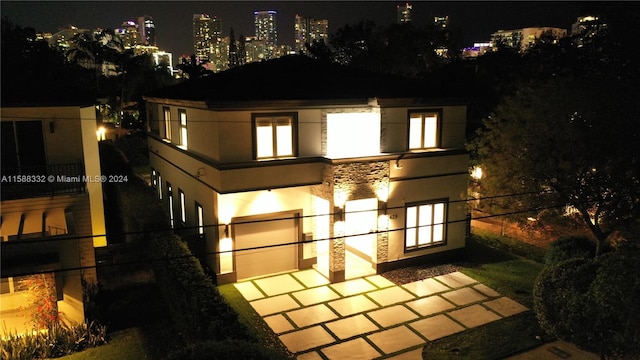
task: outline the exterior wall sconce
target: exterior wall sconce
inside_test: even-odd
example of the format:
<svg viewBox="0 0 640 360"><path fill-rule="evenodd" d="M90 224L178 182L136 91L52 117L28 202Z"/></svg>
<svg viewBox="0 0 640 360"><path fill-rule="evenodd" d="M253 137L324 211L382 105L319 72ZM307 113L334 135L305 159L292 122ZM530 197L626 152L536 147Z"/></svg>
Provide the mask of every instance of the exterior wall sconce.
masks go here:
<svg viewBox="0 0 640 360"><path fill-rule="evenodd" d="M386 201L378 200L378 208L381 209L383 215L387 215L387 203Z"/></svg>
<svg viewBox="0 0 640 360"><path fill-rule="evenodd" d="M205 170L205 168L203 167L197 169L196 177L199 178L206 175Z"/></svg>
<svg viewBox="0 0 640 360"><path fill-rule="evenodd" d="M229 224L225 224L224 232L224 236L225 238L229 238Z"/></svg>
<svg viewBox="0 0 640 360"><path fill-rule="evenodd" d="M344 210L340 207L334 207L334 220L335 222L340 221L344 221Z"/></svg>
<svg viewBox="0 0 640 360"><path fill-rule="evenodd" d="M406 154L407 153L403 153L396 159L395 164L395 169L402 169L403 167L400 161Z"/></svg>

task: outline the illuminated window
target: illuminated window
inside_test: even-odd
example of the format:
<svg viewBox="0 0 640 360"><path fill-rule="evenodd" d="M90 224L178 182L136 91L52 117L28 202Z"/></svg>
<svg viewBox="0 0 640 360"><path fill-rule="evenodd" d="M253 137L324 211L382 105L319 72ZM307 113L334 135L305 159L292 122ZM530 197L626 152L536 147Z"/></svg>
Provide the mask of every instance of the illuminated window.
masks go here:
<svg viewBox="0 0 640 360"><path fill-rule="evenodd" d="M155 169L151 169L151 177L152 187L155 189L157 189L157 181L158 181L157 177L157 173Z"/></svg>
<svg viewBox="0 0 640 360"><path fill-rule="evenodd" d="M186 200L184 192L180 189L179 190L179 194L180 216L180 220L183 225L186 223Z"/></svg>
<svg viewBox="0 0 640 360"><path fill-rule="evenodd" d="M187 117L186 110L182 109L177 110L179 114L180 136L180 145L186 150L188 145L187 136Z"/></svg>
<svg viewBox="0 0 640 360"><path fill-rule="evenodd" d="M0 294L6 294L24 291L28 291L29 289L30 280L35 276L39 275L32 275L30 276L20 276L14 277L2 278L0 284Z"/></svg>
<svg viewBox="0 0 640 360"><path fill-rule="evenodd" d="M421 149L425 149L438 147L439 143L439 124L441 116L440 112L422 112L418 113L411 113L409 117L409 150Z"/></svg>
<svg viewBox="0 0 640 360"><path fill-rule="evenodd" d="M203 208L200 204L196 202L195 204L196 208L197 229L199 235L203 235L204 233L204 215Z"/></svg>
<svg viewBox="0 0 640 360"><path fill-rule="evenodd" d="M446 224L446 214L447 202L434 202L412 205L406 207L405 246L405 251L437 244L441 244L445 242Z"/></svg>
<svg viewBox="0 0 640 360"><path fill-rule="evenodd" d="M327 114L327 157L332 158L342 158L368 156L380 154L380 148L381 118L379 112L358 112L356 113L333 113Z"/></svg>
<svg viewBox="0 0 640 360"><path fill-rule="evenodd" d="M174 226L174 214L173 199L172 188L171 184L167 181L168 201L169 206L170 224L171 228L175 227Z"/></svg>
<svg viewBox="0 0 640 360"><path fill-rule="evenodd" d="M168 107L163 107L164 118L165 130L165 134L164 138L170 140L171 138L171 117L170 108Z"/></svg>
<svg viewBox="0 0 640 360"><path fill-rule="evenodd" d="M295 156L296 114L254 114L253 120L254 124L255 144L256 158L260 159L291 157Z"/></svg>
<svg viewBox="0 0 640 360"><path fill-rule="evenodd" d="M159 172L157 172L157 181L158 187L157 187L159 199L161 200L163 199L162 182L162 178Z"/></svg>

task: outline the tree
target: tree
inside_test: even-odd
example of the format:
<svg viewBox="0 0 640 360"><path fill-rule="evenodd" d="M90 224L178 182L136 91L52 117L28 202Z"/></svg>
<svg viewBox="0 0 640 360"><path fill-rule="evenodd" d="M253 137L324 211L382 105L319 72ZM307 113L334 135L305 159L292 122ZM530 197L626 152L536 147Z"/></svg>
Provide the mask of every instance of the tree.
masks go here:
<svg viewBox="0 0 640 360"><path fill-rule="evenodd" d="M63 53L48 46L48 42L37 39L35 29L14 24L7 18L3 16L2 21L1 51L2 76L0 76L3 91L2 96L2 102L44 101L48 102L55 101L87 100L95 97L95 87L92 81L91 72L73 64L67 62Z"/></svg>
<svg viewBox="0 0 640 360"><path fill-rule="evenodd" d="M481 184L482 196L507 195L495 199L488 204L493 212L511 213L513 219L521 221L544 210L556 210L559 215L568 207L574 210L596 238L596 255L600 253L609 235L615 232L637 227L640 213L640 107L640 92L634 78L626 79L604 74L592 74L581 77L557 77L547 80L522 83L514 95L505 98L484 122L484 126L468 147L476 156L486 175Z"/></svg>

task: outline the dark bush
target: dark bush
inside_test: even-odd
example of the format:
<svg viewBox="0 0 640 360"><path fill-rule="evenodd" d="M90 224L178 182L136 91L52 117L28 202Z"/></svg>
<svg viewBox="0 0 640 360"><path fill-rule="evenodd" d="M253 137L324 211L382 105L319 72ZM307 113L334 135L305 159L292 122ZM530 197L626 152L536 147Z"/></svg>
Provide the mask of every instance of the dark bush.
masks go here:
<svg viewBox="0 0 640 360"><path fill-rule="evenodd" d="M191 253L186 244L174 235L152 236L149 247L153 253L153 258L162 260L154 261L154 271L156 279L168 301L173 321L185 340L192 341L209 339L220 340L231 338L246 339L251 339L247 328L239 322L237 314L220 294L210 278L206 276L202 267L198 261Z"/></svg>
<svg viewBox="0 0 640 360"><path fill-rule="evenodd" d="M605 354L623 357L640 358L640 308L640 280L637 267L640 260L640 250L636 248L621 246L617 250L604 254L598 258L600 268L592 286L593 297L599 308L603 338L607 340L603 344Z"/></svg>
<svg viewBox="0 0 640 360"><path fill-rule="evenodd" d="M569 236L567 237L562 237L550 243L549 247L545 255L545 264L550 265L574 258L594 258L596 247L594 242L588 238L583 236Z"/></svg>
<svg viewBox="0 0 640 360"><path fill-rule="evenodd" d="M623 246L599 256L595 259L577 257L549 265L541 272L534 286L534 308L541 327L549 334L563 340L571 342L584 349L604 356L613 356L617 358L639 358L640 354L640 311L640 279L637 275L637 264L640 259L640 249Z"/></svg>
<svg viewBox="0 0 640 360"><path fill-rule="evenodd" d="M579 258L574 258L545 267L536 280L533 293L534 308L540 324L541 328L551 335L576 343L582 343L576 336L575 329L592 329L592 316L596 306L588 292L597 272L598 265L593 259ZM594 332L592 336L597 336Z"/></svg>
<svg viewBox="0 0 640 360"><path fill-rule="evenodd" d="M172 353L165 358L165 360L234 360L238 359L249 360L272 360L283 359L283 357L279 352L265 350L255 343L241 340L225 340L223 341L205 341L191 344L180 350Z"/></svg>

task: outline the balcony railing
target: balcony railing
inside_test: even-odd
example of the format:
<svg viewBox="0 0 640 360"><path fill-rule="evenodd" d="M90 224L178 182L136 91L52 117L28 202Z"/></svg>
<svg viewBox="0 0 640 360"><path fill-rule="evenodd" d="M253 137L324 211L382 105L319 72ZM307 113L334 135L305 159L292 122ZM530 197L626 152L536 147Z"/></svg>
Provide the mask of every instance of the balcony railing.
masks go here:
<svg viewBox="0 0 640 360"><path fill-rule="evenodd" d="M1 168L0 177L2 181L0 185L0 200L7 200L48 196L83 193L86 191L86 178L84 171L84 167L82 163L74 163L70 164L48 165L46 166L14 168Z"/></svg>

